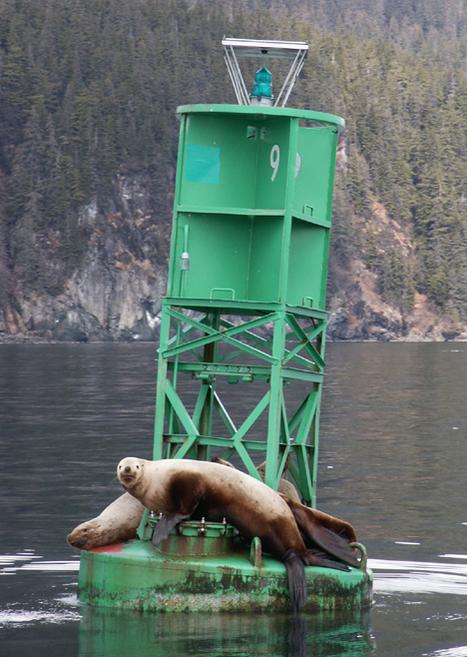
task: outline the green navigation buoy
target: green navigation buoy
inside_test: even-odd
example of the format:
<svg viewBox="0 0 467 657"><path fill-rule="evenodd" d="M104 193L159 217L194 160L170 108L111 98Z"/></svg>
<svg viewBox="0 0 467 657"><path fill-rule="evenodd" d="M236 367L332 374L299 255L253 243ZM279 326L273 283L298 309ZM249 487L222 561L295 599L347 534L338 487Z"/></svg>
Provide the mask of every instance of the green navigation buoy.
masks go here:
<svg viewBox="0 0 467 657"><path fill-rule="evenodd" d="M227 68L239 103L179 106L180 129L167 295L162 301L153 448L153 459L186 458L209 460L215 456L235 461L247 474L259 479L258 464L264 461L264 482L276 491L286 471L304 503L316 506L320 405L325 366L326 288L336 148L344 123L340 116L284 107L309 48L301 42L256 41L226 38L222 41ZM146 511L138 531L138 539L119 545L82 552L79 588L81 601L94 605L149 610L286 609L289 603L285 565L263 554L258 537L245 546L230 525L201 522L181 523L162 546L154 547L150 540L157 519ZM305 610L356 609L370 605L372 581L363 546L357 546L362 556L360 567L344 571L312 566L305 568L309 594ZM236 56L285 59L292 63L278 94L272 98L272 75L264 64L257 70L252 95L248 93ZM233 407L221 381L243 385L245 403L241 409ZM287 385L298 385L299 393L291 399Z"/></svg>

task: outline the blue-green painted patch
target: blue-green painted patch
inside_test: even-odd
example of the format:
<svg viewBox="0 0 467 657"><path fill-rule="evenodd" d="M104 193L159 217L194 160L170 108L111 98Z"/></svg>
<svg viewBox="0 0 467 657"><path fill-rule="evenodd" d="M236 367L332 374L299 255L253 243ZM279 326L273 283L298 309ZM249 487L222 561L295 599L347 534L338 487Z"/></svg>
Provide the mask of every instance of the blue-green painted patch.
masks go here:
<svg viewBox="0 0 467 657"><path fill-rule="evenodd" d="M187 148L185 175L187 181L192 182L212 184L219 184L220 176L220 155L221 149L217 147L197 145L189 144Z"/></svg>

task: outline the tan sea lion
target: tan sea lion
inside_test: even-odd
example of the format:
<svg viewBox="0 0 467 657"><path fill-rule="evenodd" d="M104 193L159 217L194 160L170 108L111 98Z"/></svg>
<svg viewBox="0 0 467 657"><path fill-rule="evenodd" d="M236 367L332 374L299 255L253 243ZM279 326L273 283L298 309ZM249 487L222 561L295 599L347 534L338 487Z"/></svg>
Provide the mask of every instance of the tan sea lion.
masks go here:
<svg viewBox="0 0 467 657"><path fill-rule="evenodd" d="M220 522L225 517L228 522L236 527L245 538L259 537L266 551L284 562L287 569L291 602L294 610L300 609L306 602L306 582L303 565L317 565L347 570L346 566L336 562L321 553L317 555L307 548L288 503L277 493L260 481L236 469L217 463L184 459L169 459L150 461L128 456L118 464L117 475L124 488L149 509L164 514L154 530L153 543L157 545L168 536L171 529L182 520L193 517Z"/></svg>
<svg viewBox="0 0 467 657"><path fill-rule="evenodd" d="M288 480L281 477L278 488L278 492L298 503L301 503L301 499L297 490L293 483ZM219 457L213 457L211 462L219 463L227 466L232 468L236 468L232 463ZM266 462L263 462L256 468L263 482L265 477L265 472Z"/></svg>
<svg viewBox="0 0 467 657"><path fill-rule="evenodd" d="M357 541L356 533L351 524L339 518L335 517L302 504L297 490L293 484L282 477L279 486L278 491L289 506L292 512L307 547L313 549L317 546L334 554L336 553L329 549L333 545L342 558L341 552L345 555L348 551L348 544ZM215 456L212 461L226 465L231 468L235 468L234 464ZM265 468L265 461L256 467L259 474L264 480ZM344 558L345 562L358 567L358 562L348 558Z"/></svg>
<svg viewBox="0 0 467 657"><path fill-rule="evenodd" d="M104 509L98 516L75 527L67 537L68 544L79 549L89 550L97 547L124 542L136 537L136 531L142 517L144 506L133 496L128 493L124 493Z"/></svg>

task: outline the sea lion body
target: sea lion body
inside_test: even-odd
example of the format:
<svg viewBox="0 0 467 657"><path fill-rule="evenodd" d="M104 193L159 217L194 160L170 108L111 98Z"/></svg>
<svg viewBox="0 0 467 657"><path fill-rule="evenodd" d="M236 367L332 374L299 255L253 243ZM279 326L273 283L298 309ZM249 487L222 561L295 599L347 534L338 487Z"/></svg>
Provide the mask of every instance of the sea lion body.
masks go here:
<svg viewBox="0 0 467 657"><path fill-rule="evenodd" d="M351 524L339 518L335 517L302 504L297 490L293 484L287 480L282 478L279 485L278 492L289 507L294 517L305 545L310 550L301 557L306 565L323 565L330 566L329 561L325 564L317 557L316 548L323 550L333 556L354 567L359 567L359 563L355 554L349 544L357 541L356 533ZM233 464L218 457L214 457L213 461L235 469ZM264 480L265 468L265 461L256 467L259 474Z"/></svg>
<svg viewBox="0 0 467 657"><path fill-rule="evenodd" d="M351 524L343 520L299 503L281 494L281 496L289 507L294 517L308 551L304 559L305 565L323 565L316 560L317 554L317 548L339 559L343 562L357 568L361 566L351 545L357 541L355 530Z"/></svg>
<svg viewBox="0 0 467 657"><path fill-rule="evenodd" d="M143 504L133 496L128 493L124 493L110 504L96 517L80 524L69 533L66 539L70 545L77 548L87 550L102 546L124 542L136 537L136 531L141 520L144 509Z"/></svg>
<svg viewBox="0 0 467 657"><path fill-rule="evenodd" d="M304 530L310 522L309 528L307 533L311 535L311 524L322 527L343 538L348 543L353 543L357 541L355 530L351 524L339 518L313 508L308 507L282 493L282 498L286 501L294 516L299 528Z"/></svg>
<svg viewBox="0 0 467 657"><path fill-rule="evenodd" d="M301 499L297 490L293 483L288 480L282 477L279 482L278 488L278 492L284 495L288 498L298 503L301 503ZM212 460L213 462L225 465L232 468L236 468L233 464L226 460L222 459L219 457L214 457ZM262 480L264 481L265 475L266 462L259 464L256 469Z"/></svg>
<svg viewBox="0 0 467 657"><path fill-rule="evenodd" d="M265 550L280 559L290 550L300 553L306 552L306 548L292 513L286 501L262 482L240 471L221 464L203 461L171 459L151 461L129 457L120 462L117 472L118 477L124 488L149 509L170 518L204 517L208 520L221 522L224 518L233 525L247 538L260 537Z"/></svg>

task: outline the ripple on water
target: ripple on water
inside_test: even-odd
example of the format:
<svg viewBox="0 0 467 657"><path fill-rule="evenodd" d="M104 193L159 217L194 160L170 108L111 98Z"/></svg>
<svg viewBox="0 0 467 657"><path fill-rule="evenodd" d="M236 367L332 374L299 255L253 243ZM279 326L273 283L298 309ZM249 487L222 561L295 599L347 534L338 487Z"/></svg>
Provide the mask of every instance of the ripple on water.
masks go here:
<svg viewBox="0 0 467 657"><path fill-rule="evenodd" d="M71 621L77 621L81 618L78 611L68 608L52 610L43 610L15 609L0 609L0 627L10 625L26 625L38 623L48 623L58 624Z"/></svg>
<svg viewBox="0 0 467 657"><path fill-rule="evenodd" d="M32 599L30 608L25 608L19 603L7 604L5 608L0 609L0 627L11 626L26 626L36 624L58 624L80 620L80 615L78 609L78 594L68 591L62 595L44 600ZM19 552L15 554L6 554L0 555L0 575L8 575L12 576L19 575L27 571L32 571L36 573L61 572L78 571L80 562L76 560L64 561L57 561L45 560L42 556L34 554L32 550ZM71 589L75 588L76 583L61 584L66 588ZM32 575L25 575L26 578Z"/></svg>
<svg viewBox="0 0 467 657"><path fill-rule="evenodd" d="M50 572L54 571L65 572L73 572L79 570L79 566L78 555L74 556L74 560L62 560L58 561L44 560L42 556L31 554L26 555L23 552L15 554L0 555L0 575L10 575L14 574L18 571L29 571Z"/></svg>
<svg viewBox="0 0 467 657"><path fill-rule="evenodd" d="M467 564L461 563L425 562L370 559L368 564L374 572L374 592L382 594L389 594L399 592L422 593L444 593L460 595L467 595Z"/></svg>
<svg viewBox="0 0 467 657"><path fill-rule="evenodd" d="M457 647L446 649L436 651L432 653L424 653L424 657L440 657L467 657L467 646L460 646Z"/></svg>
<svg viewBox="0 0 467 657"><path fill-rule="evenodd" d="M26 564L24 564L21 568L22 571L37 571L48 572L55 571L66 572L79 571L79 561L44 561L42 562L37 562Z"/></svg>

